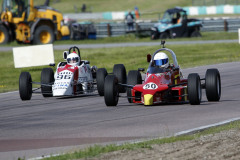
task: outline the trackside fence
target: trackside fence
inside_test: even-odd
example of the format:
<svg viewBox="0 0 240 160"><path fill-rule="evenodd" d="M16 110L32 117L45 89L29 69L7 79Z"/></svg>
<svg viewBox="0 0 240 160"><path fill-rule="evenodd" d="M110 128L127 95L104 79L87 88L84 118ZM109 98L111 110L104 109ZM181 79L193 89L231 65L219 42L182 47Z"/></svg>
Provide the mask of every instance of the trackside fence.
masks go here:
<svg viewBox="0 0 240 160"><path fill-rule="evenodd" d="M107 37L111 37L125 35L129 33L134 33L145 36L150 36L151 31L151 27L153 27L156 22L141 22L134 24L134 31L128 31L127 25L124 23L119 23L109 23L99 24L95 24L96 34L97 38ZM240 18L234 18L232 19L203 19L202 22L203 26L201 29L202 32L219 32L223 31L230 32L238 32L238 28L240 28Z"/></svg>

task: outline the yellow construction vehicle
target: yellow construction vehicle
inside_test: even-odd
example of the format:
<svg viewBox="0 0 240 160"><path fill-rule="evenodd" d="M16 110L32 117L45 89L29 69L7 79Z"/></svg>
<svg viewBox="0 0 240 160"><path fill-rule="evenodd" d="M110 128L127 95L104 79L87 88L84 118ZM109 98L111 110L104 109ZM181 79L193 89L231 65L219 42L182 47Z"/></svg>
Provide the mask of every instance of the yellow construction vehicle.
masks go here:
<svg viewBox="0 0 240 160"><path fill-rule="evenodd" d="M70 32L68 26L63 24L63 17L61 13L55 9L48 6L50 0L46 0L45 5L39 6L34 6L33 0L3 0L0 24L0 44L8 43L15 40L19 43L41 44L45 44L52 43L56 40L60 40L64 36L69 36Z"/></svg>

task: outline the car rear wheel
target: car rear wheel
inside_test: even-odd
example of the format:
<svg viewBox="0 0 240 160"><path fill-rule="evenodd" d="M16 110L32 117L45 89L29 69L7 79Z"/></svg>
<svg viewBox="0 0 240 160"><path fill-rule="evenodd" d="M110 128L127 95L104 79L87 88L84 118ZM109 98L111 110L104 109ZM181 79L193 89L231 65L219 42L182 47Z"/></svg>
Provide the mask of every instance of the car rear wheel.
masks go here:
<svg viewBox="0 0 240 160"><path fill-rule="evenodd" d="M41 84L44 84L42 85L41 86L41 90L43 97L52 97L53 95L52 90L52 86L54 82L54 73L52 69L53 68L43 68L41 74ZM45 86L45 85L49 85L50 86Z"/></svg>
<svg viewBox="0 0 240 160"><path fill-rule="evenodd" d="M115 64L113 68L113 74L116 75L117 79L118 79L118 83L125 84L126 84L127 79L126 74L126 70L124 65L122 64ZM119 91L120 93L124 93L126 92L126 88L124 86L120 86L119 84L118 88L119 86Z"/></svg>
<svg viewBox="0 0 240 160"><path fill-rule="evenodd" d="M32 96L32 80L31 76L29 72L23 72L20 74L19 81L19 91L20 97L23 101L26 100L30 100Z"/></svg>
<svg viewBox="0 0 240 160"><path fill-rule="evenodd" d="M202 37L201 33L197 30L196 30L192 32L190 36L193 37Z"/></svg>
<svg viewBox="0 0 240 160"><path fill-rule="evenodd" d="M142 79L141 74L139 71L135 70L130 70L128 73L127 80L127 84L129 85L133 85L133 86L137 84L141 84L142 83ZM127 92L128 102L131 103L133 102L133 99L131 90L132 90L131 88L127 88ZM135 100L141 100L141 95L135 95Z"/></svg>
<svg viewBox="0 0 240 160"><path fill-rule="evenodd" d="M206 89L206 94L208 101L219 101L221 96L221 80L219 71L216 69L208 69L206 72L205 79L206 77L206 83L205 81Z"/></svg>
<svg viewBox="0 0 240 160"><path fill-rule="evenodd" d="M116 76L114 75L108 75L107 77L106 75L104 86L104 96L105 104L108 106L116 106L118 102L119 97L118 86L118 80Z"/></svg>
<svg viewBox="0 0 240 160"><path fill-rule="evenodd" d="M155 40L159 38L159 33L157 31L153 31L151 34L151 40Z"/></svg>
<svg viewBox="0 0 240 160"><path fill-rule="evenodd" d="M160 39L166 39L170 38L169 34L165 32L164 32L160 34Z"/></svg>
<svg viewBox="0 0 240 160"><path fill-rule="evenodd" d="M189 73L188 80L188 85L187 83L188 93L189 103L192 105L199 105L201 101L202 95L201 84L199 75L196 73L191 73L190 75Z"/></svg>
<svg viewBox="0 0 240 160"><path fill-rule="evenodd" d="M104 68L99 68L97 71L96 75L97 87L98 92L100 96L104 96L104 86L105 78L108 74L106 69Z"/></svg>

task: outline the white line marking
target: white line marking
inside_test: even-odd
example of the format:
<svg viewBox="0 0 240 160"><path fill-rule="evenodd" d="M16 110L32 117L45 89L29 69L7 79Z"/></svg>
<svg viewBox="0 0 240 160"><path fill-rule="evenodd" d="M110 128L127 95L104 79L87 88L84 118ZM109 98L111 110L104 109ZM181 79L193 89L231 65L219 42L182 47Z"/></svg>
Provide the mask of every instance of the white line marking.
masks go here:
<svg viewBox="0 0 240 160"><path fill-rule="evenodd" d="M185 135L183 134L188 134L203 130L213 127L219 126L222 125L236 121L240 120L240 117L236 118L235 118L227 120L221 122L208 125L195 128L192 129L179 132L178 131L175 135L174 133L174 136Z"/></svg>

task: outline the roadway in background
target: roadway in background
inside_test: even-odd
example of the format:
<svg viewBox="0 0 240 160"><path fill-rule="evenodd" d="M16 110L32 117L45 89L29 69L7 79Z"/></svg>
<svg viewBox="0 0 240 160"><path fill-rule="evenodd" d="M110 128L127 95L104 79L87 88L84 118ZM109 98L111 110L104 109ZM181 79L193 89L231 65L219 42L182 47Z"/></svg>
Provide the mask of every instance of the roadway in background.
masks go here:
<svg viewBox="0 0 240 160"><path fill-rule="evenodd" d="M136 42L118 43L114 43L96 44L69 44L57 45L53 45L55 51L56 50L67 50L70 48L68 47L76 46L80 48L81 49L88 49L105 48L124 47L128 47L147 46L155 46L160 45L161 42L159 41L154 41L152 42ZM206 44L225 43L238 43L238 40L201 40L197 41L168 41L167 40L166 45L178 45L195 44ZM12 48L14 47L0 47L0 51L12 51ZM18 46L16 47L20 47L22 46Z"/></svg>

